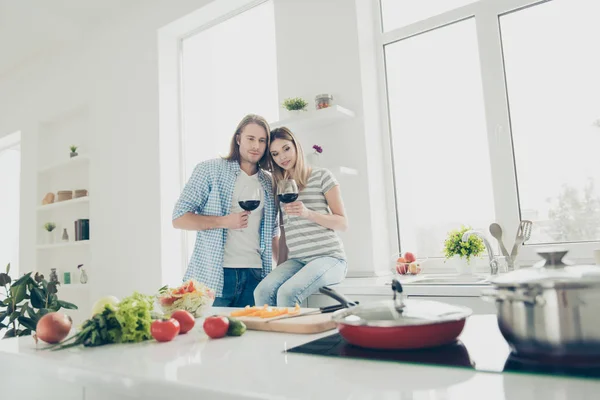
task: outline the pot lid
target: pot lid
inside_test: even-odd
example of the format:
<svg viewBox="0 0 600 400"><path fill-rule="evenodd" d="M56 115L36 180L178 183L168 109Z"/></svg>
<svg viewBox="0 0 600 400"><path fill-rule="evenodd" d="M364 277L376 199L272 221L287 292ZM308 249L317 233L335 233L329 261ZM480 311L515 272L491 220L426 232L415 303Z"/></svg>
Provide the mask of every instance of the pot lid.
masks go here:
<svg viewBox="0 0 600 400"><path fill-rule="evenodd" d="M395 299L364 304L340 310L334 313L332 317L334 322L349 325L388 327L406 326L427 325L462 320L472 314L472 310L466 307L456 306L436 301L412 300L404 298L402 284L395 278L392 284Z"/></svg>
<svg viewBox="0 0 600 400"><path fill-rule="evenodd" d="M575 265L571 262L562 258L569 252L564 249L542 249L537 252L544 259L530 268L524 268L504 274L490 280L491 283L500 287L533 286L539 286L544 288L563 287L587 287L600 285L600 267L593 265Z"/></svg>

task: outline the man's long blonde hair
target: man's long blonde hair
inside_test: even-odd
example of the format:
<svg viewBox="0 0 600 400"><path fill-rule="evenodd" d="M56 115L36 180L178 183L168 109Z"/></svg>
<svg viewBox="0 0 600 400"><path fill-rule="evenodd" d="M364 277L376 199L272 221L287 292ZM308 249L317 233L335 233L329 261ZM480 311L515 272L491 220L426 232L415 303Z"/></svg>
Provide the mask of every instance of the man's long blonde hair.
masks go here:
<svg viewBox="0 0 600 400"><path fill-rule="evenodd" d="M306 186L312 169L306 165L303 150L301 144L296 139L293 133L287 127L280 127L272 130L270 134L270 143L277 139L279 139L291 141L295 148L296 152L296 162L294 166L291 170L287 171L277 165L272 156L268 148L268 150L274 183L275 192L277 191L278 183L284 179L294 179L298 186L299 191L303 190Z"/></svg>
<svg viewBox="0 0 600 400"><path fill-rule="evenodd" d="M265 153L258 162L258 166L266 170L270 169L270 159L269 144L270 146L269 136L270 128L268 123L264 117L254 114L248 114L240 121L235 131L230 143L230 150L228 155L222 158L231 161L235 161L239 163L241 159L239 148L238 140L240 140L241 133L246 126L250 124L255 124L265 129L267 143Z"/></svg>

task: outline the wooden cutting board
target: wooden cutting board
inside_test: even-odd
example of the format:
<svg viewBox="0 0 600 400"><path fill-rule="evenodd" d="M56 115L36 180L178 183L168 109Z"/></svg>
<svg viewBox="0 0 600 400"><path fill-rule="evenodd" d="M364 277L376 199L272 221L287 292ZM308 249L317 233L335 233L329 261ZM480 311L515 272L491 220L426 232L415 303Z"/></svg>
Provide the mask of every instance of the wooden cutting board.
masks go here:
<svg viewBox="0 0 600 400"><path fill-rule="evenodd" d="M254 330L278 332L306 334L311 334L323 332L330 330L335 329L336 325L331 319L332 313L315 314L282 319L270 321L271 320L258 317L234 317L244 323L249 330ZM317 309L303 308L300 312L307 312Z"/></svg>

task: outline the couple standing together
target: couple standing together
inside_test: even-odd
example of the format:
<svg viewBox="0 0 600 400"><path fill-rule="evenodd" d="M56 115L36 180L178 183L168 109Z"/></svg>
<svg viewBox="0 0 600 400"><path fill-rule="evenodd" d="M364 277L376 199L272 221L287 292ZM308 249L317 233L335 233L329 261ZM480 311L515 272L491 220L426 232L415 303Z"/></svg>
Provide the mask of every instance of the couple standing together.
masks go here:
<svg viewBox="0 0 600 400"><path fill-rule="evenodd" d="M346 277L347 265L343 244L335 231L343 231L348 226L338 182L329 170L307 166L302 148L291 131L284 127L271 130L265 119L256 115L246 115L238 125L232 138L228 157L198 163L173 209L173 227L197 232L195 247L183 280L194 278L216 291L214 306L227 307L243 307L247 305L290 307L299 304L321 287L341 282ZM293 181L297 187L297 200L284 204L277 198L278 188ZM252 211L244 211L241 206L249 190L260 194L260 204ZM277 268L272 268L273 260L277 261Z"/></svg>

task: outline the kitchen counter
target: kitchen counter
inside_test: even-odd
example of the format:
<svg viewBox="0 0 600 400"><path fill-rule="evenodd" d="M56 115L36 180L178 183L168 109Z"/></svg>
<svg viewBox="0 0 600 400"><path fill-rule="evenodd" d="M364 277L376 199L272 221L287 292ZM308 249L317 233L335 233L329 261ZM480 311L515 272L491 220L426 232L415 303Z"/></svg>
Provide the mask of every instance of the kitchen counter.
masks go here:
<svg viewBox="0 0 600 400"><path fill-rule="evenodd" d="M202 330L202 320L198 320L194 330L167 343L148 342L136 344L106 346L95 348L78 348L52 352L38 350L31 337L0 340L0 379L3 397L11 394L23 399L130 399L134 398L155 399L192 397L210 399L409 399L432 400L436 399L457 400L480 398L487 400L544 399L595 399L600 391L600 380L513 373L482 373L468 368L448 367L318 356L290 353L285 350L331 334L335 331L312 335L300 335L249 331L241 337L230 337L214 340L209 339ZM486 345L487 333L470 330L471 342L481 343L476 352L503 351ZM486 322L487 326L493 326L495 315L471 316L467 324ZM214 308L212 313L225 313L230 309Z"/></svg>
<svg viewBox="0 0 600 400"><path fill-rule="evenodd" d="M401 282L407 295L429 296L448 296L471 297L479 297L484 289L491 287L489 284L461 284L458 280L455 282L449 281L443 284L431 284L418 282L424 278L433 278L443 276L447 276L447 274L422 274L414 276L410 275L398 276ZM347 278L339 284L330 286L344 295L364 295L387 296L391 296L391 282L394 277L390 274L389 276L362 278Z"/></svg>

